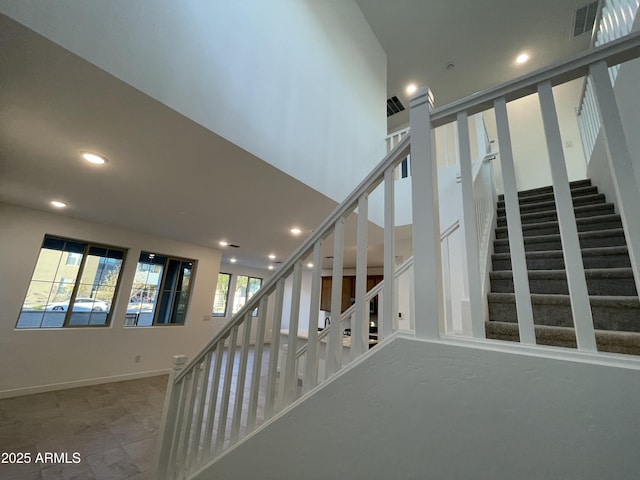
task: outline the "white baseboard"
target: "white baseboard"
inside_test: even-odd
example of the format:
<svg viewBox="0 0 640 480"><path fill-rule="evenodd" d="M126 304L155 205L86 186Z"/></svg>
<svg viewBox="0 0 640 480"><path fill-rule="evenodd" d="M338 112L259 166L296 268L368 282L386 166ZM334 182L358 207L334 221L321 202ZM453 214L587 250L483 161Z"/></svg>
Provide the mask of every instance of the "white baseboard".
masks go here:
<svg viewBox="0 0 640 480"><path fill-rule="evenodd" d="M51 384L40 385L0 391L0 399L47 392L87 386L131 380L168 374L170 369L157 370L127 374L81 380Z"/></svg>

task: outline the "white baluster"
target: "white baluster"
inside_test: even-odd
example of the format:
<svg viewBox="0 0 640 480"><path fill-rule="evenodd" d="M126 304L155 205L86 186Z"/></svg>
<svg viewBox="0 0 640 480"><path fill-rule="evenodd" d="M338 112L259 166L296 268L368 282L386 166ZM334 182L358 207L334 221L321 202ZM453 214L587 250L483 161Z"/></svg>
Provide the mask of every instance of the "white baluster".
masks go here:
<svg viewBox="0 0 640 480"><path fill-rule="evenodd" d="M271 418L275 410L276 395L277 391L278 365L278 361L280 345L283 304L285 280L284 277L277 281L274 302L273 325L272 336L269 355L269 367L267 383L267 389L265 403L265 421Z"/></svg>
<svg viewBox="0 0 640 480"><path fill-rule="evenodd" d="M299 317L301 288L302 262L300 260L295 263L292 278L292 289L288 341L288 352L286 360L286 364L284 382L284 406L287 406L295 400L297 396L297 388L298 376L295 367L296 359Z"/></svg>
<svg viewBox="0 0 640 480"><path fill-rule="evenodd" d="M421 87L410 100L412 195L413 229L413 238L415 301L414 314L421 316L415 319L415 330L417 338L426 339L437 339L440 335L440 322L444 320L444 313L442 289L442 271L440 247L440 232L436 157L433 151L434 141L430 118L430 109L433 103L430 92L426 87Z"/></svg>
<svg viewBox="0 0 640 480"><path fill-rule="evenodd" d="M239 326L235 325L232 329L231 336L229 342L227 354L223 389L221 401L221 405L218 423L214 454L217 455L224 449L225 436L230 404L230 396L232 384L235 359L235 355L238 333Z"/></svg>
<svg viewBox="0 0 640 480"><path fill-rule="evenodd" d="M397 301L395 279L395 256L394 252L395 240L395 183L393 177L394 169L390 168L385 171L384 180L384 266L383 277L384 275L384 284L382 306L379 310L378 329L379 340L387 339L391 334L393 330L397 330L398 326L397 311Z"/></svg>
<svg viewBox="0 0 640 480"><path fill-rule="evenodd" d="M458 138L460 157L460 169L462 184L462 197L468 281L472 336L476 338L485 338L484 318L482 314L483 310L479 264L479 257L478 228L474 214L475 208L471 159L469 139L468 121L466 112L460 112L457 117Z"/></svg>
<svg viewBox="0 0 640 480"><path fill-rule="evenodd" d="M640 291L640 216L637 211L640 204L639 186L640 182L640 172L634 172L628 146L613 89L607 80L606 73L607 69L604 61L591 66L590 71L593 81L596 100L599 111L612 180L616 193L619 211L624 227L625 236L637 289Z"/></svg>
<svg viewBox="0 0 640 480"><path fill-rule="evenodd" d="M238 369L236 382L235 401L231 431L231 438L230 445L235 444L239 437L243 407L244 394L250 344L252 317L252 311L245 314L243 325L243 336L240 354L240 360Z"/></svg>
<svg viewBox="0 0 640 480"><path fill-rule="evenodd" d="M208 408L207 409L207 419L204 434L204 440L202 458L205 462L211 454L211 446L213 438L213 430L215 417L217 412L219 387L224 351L224 340L222 340L216 345L216 350L213 376Z"/></svg>
<svg viewBox="0 0 640 480"><path fill-rule="evenodd" d="M247 422L247 435L256 427L259 390L261 376L262 360L266 322L266 316L268 305L268 296L263 296L260 300L258 315L258 326L255 345L254 360L252 370L251 386Z"/></svg>
<svg viewBox="0 0 640 480"><path fill-rule="evenodd" d="M369 306L365 299L367 283L367 256L368 234L368 195L361 196L358 202L357 235L356 268L356 274L355 297L356 299L354 320L351 325L351 359L354 360L366 352L368 347L368 327L367 314L369 311Z"/></svg>
<svg viewBox="0 0 640 480"><path fill-rule="evenodd" d="M323 241L319 240L314 246L312 261L313 265L311 285L310 306L308 328L308 338L303 385L303 393L306 393L316 386L318 378L318 317L320 308L320 299L322 263L322 253Z"/></svg>
<svg viewBox="0 0 640 480"><path fill-rule="evenodd" d="M331 306L331 321L327 351L326 372L327 378L340 370L342 363L342 329L340 321L342 311L341 307L342 299L343 266L344 244L344 218L340 218L334 225L334 241L332 277Z"/></svg>
<svg viewBox="0 0 640 480"><path fill-rule="evenodd" d="M550 162L554 195L570 298L578 348L587 351L596 351L595 336L589 298L571 192L566 169L566 165L551 83L543 82L537 87Z"/></svg>
<svg viewBox="0 0 640 480"><path fill-rule="evenodd" d="M210 382L210 372L212 361L213 352L210 351L206 353L204 361L202 363L202 382L199 397L198 407L195 419L195 429L193 437L193 446L194 452L189 460L188 465L190 466L198 463L201 451L200 446L200 442L203 424L206 403Z"/></svg>
<svg viewBox="0 0 640 480"><path fill-rule="evenodd" d="M515 173L509 125L505 98L501 97L495 100L494 104L504 187L504 195L508 230L509 246L511 260L520 342L524 344L536 344L531 300L525 251Z"/></svg>

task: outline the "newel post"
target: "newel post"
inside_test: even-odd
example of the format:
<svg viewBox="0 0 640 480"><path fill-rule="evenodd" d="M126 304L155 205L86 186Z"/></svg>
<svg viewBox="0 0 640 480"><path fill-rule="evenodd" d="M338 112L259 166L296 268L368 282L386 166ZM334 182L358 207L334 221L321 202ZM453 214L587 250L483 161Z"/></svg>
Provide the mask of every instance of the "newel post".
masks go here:
<svg viewBox="0 0 640 480"><path fill-rule="evenodd" d="M442 267L440 239L439 207L434 133L431 127L430 111L433 106L433 97L427 87L421 87L410 100L412 205L413 225L414 287L414 308L416 337L426 339L437 339L440 335L440 325L444 318L442 287Z"/></svg>
<svg viewBox="0 0 640 480"><path fill-rule="evenodd" d="M181 373L187 363L187 356L183 355L175 355L169 376L158 437L158 446L156 454L156 475L153 477L158 480L164 480L168 478L167 475L169 467L168 463L170 456L180 397L181 388L176 388L175 381L176 377Z"/></svg>

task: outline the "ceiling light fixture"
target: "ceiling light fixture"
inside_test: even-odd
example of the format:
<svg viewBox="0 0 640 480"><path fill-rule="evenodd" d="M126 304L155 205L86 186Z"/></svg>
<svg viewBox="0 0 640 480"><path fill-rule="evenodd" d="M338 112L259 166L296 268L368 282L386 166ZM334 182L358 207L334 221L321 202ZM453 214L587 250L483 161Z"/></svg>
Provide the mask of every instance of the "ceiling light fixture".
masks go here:
<svg viewBox="0 0 640 480"><path fill-rule="evenodd" d="M276 257L276 255L274 254L269 254L268 258L272 260L274 260Z"/></svg>
<svg viewBox="0 0 640 480"><path fill-rule="evenodd" d="M51 201L50 204L54 207L59 208L63 208L67 207L67 204L63 202L55 200L53 201Z"/></svg>
<svg viewBox="0 0 640 480"><path fill-rule="evenodd" d="M270 270L274 270L275 267L273 265L269 265L268 268Z"/></svg>
<svg viewBox="0 0 640 480"><path fill-rule="evenodd" d="M519 65L526 63L529 59L530 58L528 54L526 53L522 53L517 56L516 61L515 59L516 64L521 64Z"/></svg>
<svg viewBox="0 0 640 480"><path fill-rule="evenodd" d="M237 261L237 259L235 258L231 258L230 261L232 263L236 263Z"/></svg>
<svg viewBox="0 0 640 480"><path fill-rule="evenodd" d="M220 241L219 244L219 245L224 247L229 245L228 242L224 241Z"/></svg>
<svg viewBox="0 0 640 480"><path fill-rule="evenodd" d="M417 91L417 87L415 84L411 83L406 88L406 93L410 95L416 92Z"/></svg>
<svg viewBox="0 0 640 480"><path fill-rule="evenodd" d="M307 267L309 268L313 268L314 264L310 262L308 264L307 262Z"/></svg>
<svg viewBox="0 0 640 480"><path fill-rule="evenodd" d="M83 152L85 153L82 153L82 157L87 161L93 164L98 165L102 165L107 163L107 159L103 157L92 153L87 152Z"/></svg>
<svg viewBox="0 0 640 480"><path fill-rule="evenodd" d="M299 235L303 232L302 231L300 228L296 227L292 227L290 230L291 234L295 235Z"/></svg>

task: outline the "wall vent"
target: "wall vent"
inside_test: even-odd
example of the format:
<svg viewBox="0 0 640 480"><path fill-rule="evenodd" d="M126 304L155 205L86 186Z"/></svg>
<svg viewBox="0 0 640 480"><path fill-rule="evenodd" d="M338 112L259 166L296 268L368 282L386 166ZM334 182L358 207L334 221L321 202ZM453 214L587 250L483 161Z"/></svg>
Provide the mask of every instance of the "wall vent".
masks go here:
<svg viewBox="0 0 640 480"><path fill-rule="evenodd" d="M598 0L582 7L576 11L573 32L573 36L576 37L585 33L591 32L596 21L598 10Z"/></svg>
<svg viewBox="0 0 640 480"><path fill-rule="evenodd" d="M397 96L393 96L387 99L387 118L402 111L406 109Z"/></svg>

